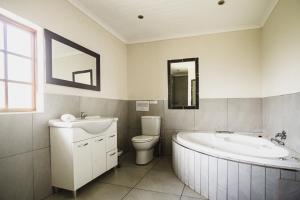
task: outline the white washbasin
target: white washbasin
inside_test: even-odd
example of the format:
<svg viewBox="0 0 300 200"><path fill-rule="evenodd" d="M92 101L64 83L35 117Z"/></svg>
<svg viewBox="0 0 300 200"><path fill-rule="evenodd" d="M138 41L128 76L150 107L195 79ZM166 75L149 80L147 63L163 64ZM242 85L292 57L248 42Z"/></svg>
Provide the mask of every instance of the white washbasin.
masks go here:
<svg viewBox="0 0 300 200"><path fill-rule="evenodd" d="M100 118L86 119L82 119L78 118L74 121L70 122L66 122L59 120L61 119L49 120L49 126L51 127L70 128L80 128L87 132L91 134L97 134L102 132L109 128L113 122L118 120L118 118L102 118L98 117Z"/></svg>

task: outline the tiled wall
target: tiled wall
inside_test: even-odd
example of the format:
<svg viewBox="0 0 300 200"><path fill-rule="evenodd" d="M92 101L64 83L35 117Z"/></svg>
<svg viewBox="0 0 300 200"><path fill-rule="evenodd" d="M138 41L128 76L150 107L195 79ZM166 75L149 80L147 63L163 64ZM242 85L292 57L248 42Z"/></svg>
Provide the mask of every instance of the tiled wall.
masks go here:
<svg viewBox="0 0 300 200"><path fill-rule="evenodd" d="M135 101L115 100L84 97L47 94L45 97L45 112L38 114L22 114L0 115L0 199L41 199L51 193L51 180L49 138L49 130L47 124L49 119L57 118L63 113L68 113L79 116L81 110L91 115L99 115L119 118L118 125L118 147L126 151L133 150L130 139L134 136L140 134L140 117L143 115L157 115L162 116L161 139L162 154L171 155L171 139L172 135L181 130L192 131L209 131L224 130L250 132L260 132L264 131L268 136L284 129L288 134L287 145L300 152L299 142L300 140L300 93L280 96L263 98L233 99L200 99L198 110L169 110L167 101L159 100L157 104L150 104L150 112L139 112L135 110Z"/></svg>
<svg viewBox="0 0 300 200"><path fill-rule="evenodd" d="M150 104L150 112L139 112L135 110L135 101L129 101L128 115L129 121L128 125L129 129L128 130L130 137L141 134L140 131L140 116L145 115L158 115L162 117L161 138L161 144L164 155L171 155L171 141L172 135L181 130L190 131L210 131L214 132L217 130L224 130L248 132L262 132L262 98L249 98L245 99L200 99L199 104L199 110L173 110L168 109L168 102L160 100L157 104Z"/></svg>
<svg viewBox="0 0 300 200"><path fill-rule="evenodd" d="M18 114L0 115L0 200L38 199L42 199L52 193L51 184L50 153L50 144L49 137L48 120L57 118L64 113L69 113L79 117L81 111L87 112L90 115L99 115L119 118L118 125L118 146L126 151L130 142L127 133L127 101L80 97L76 96L71 96L47 94L45 97L45 112L38 114Z"/></svg>
<svg viewBox="0 0 300 200"><path fill-rule="evenodd" d="M294 93L296 94L281 95L283 96L268 97L263 99L263 124L264 132L268 135L274 135L274 133L283 131L284 129L287 133L287 139L286 144L295 151L300 152L300 97L300 93Z"/></svg>

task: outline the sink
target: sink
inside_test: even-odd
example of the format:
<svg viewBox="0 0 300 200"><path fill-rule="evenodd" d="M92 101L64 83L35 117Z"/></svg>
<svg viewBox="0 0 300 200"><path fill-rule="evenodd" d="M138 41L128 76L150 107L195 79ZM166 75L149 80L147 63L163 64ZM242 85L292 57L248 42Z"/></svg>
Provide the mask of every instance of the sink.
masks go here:
<svg viewBox="0 0 300 200"><path fill-rule="evenodd" d="M109 128L113 122L119 120L116 118L102 118L98 117L100 118L84 119L77 118L75 121L70 122L66 122L59 120L61 119L49 120L49 126L53 127L68 128L80 128L87 132L91 134L97 134L102 132Z"/></svg>

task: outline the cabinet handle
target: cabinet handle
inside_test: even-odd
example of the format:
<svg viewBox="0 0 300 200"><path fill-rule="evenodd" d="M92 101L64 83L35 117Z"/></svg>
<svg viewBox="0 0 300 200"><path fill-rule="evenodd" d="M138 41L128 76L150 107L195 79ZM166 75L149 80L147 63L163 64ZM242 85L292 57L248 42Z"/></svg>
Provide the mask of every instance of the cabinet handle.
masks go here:
<svg viewBox="0 0 300 200"><path fill-rule="evenodd" d="M109 136L112 138L116 136L114 135Z"/></svg>
<svg viewBox="0 0 300 200"><path fill-rule="evenodd" d="M116 154L116 152L115 152L111 154L109 155L112 156Z"/></svg>
<svg viewBox="0 0 300 200"><path fill-rule="evenodd" d="M99 142L103 140L104 139L98 139L100 140L96 140L96 142Z"/></svg>
<svg viewBox="0 0 300 200"><path fill-rule="evenodd" d="M88 143L86 143L82 145L78 145L78 147L83 147L88 145Z"/></svg>

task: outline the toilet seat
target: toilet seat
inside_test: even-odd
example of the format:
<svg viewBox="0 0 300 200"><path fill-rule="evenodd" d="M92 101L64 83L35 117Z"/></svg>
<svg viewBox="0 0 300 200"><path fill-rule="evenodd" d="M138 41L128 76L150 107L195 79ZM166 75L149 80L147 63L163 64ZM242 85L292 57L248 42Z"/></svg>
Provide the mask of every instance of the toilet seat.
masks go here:
<svg viewBox="0 0 300 200"><path fill-rule="evenodd" d="M149 142L153 140L155 136L140 135L138 136L136 136L132 138L132 142L142 143L145 142Z"/></svg>

